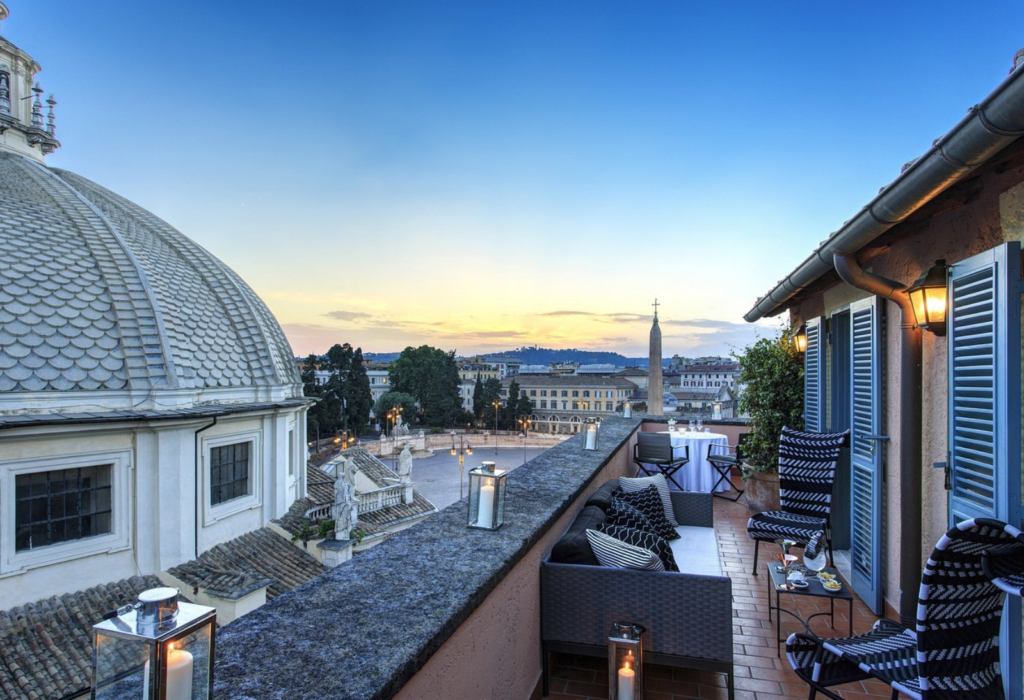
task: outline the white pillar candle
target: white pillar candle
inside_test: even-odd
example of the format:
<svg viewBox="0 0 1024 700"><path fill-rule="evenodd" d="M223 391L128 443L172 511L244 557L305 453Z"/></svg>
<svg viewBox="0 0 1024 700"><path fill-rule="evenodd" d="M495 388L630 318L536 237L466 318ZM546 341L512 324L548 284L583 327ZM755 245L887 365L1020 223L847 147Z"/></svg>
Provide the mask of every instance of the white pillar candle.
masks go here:
<svg viewBox="0 0 1024 700"><path fill-rule="evenodd" d="M587 430L585 440L585 449L591 450L596 448L596 443L597 437L596 430Z"/></svg>
<svg viewBox="0 0 1024 700"><path fill-rule="evenodd" d="M622 668L618 670L618 687L616 700L634 700L634 685L635 671L629 667L628 663Z"/></svg>
<svg viewBox="0 0 1024 700"><path fill-rule="evenodd" d="M189 651L171 648L168 653L167 660L167 685L166 700L192 700L193 656Z"/></svg>
<svg viewBox="0 0 1024 700"><path fill-rule="evenodd" d="M150 662L147 660L144 665L143 674L143 685L142 700L149 700L149 691L150 683L149 679L150 671Z"/></svg>
<svg viewBox="0 0 1024 700"><path fill-rule="evenodd" d="M477 523L478 527L491 528L493 521L493 504L495 487L489 484L485 484L481 487L480 494Z"/></svg>

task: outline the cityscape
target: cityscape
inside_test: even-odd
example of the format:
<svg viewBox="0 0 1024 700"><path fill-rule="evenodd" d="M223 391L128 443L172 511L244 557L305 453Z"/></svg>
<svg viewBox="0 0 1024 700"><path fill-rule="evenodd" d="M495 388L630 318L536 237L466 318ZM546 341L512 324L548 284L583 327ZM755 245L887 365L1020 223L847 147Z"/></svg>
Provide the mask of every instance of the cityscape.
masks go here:
<svg viewBox="0 0 1024 700"><path fill-rule="evenodd" d="M897 700L1024 700L1024 306L1024 10L1009 3L921 8L587 3L179 3L170 8L142 3L3 0L0 4L0 699L29 700L497 699L604 700Z"/></svg>

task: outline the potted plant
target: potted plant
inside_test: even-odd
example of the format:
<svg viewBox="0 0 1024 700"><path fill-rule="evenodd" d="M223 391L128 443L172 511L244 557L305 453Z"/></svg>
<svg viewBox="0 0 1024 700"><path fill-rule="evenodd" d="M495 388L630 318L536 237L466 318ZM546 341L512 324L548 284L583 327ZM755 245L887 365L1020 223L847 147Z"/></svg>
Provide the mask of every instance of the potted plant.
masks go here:
<svg viewBox="0 0 1024 700"><path fill-rule="evenodd" d="M760 338L737 356L741 369L738 381L745 387L739 401L740 412L749 416L750 433L743 447L744 464L741 469L746 486L747 503L751 513L779 509L778 460L778 446L783 427L803 429L803 360L793 345L790 330L783 330L773 338Z"/></svg>

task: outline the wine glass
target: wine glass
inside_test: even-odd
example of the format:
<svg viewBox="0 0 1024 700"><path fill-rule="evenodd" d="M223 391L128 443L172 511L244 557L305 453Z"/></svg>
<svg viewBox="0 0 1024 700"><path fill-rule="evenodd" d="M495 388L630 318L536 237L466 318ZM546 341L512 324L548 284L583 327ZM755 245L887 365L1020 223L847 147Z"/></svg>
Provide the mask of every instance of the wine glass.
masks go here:
<svg viewBox="0 0 1024 700"><path fill-rule="evenodd" d="M826 554L823 547L821 546L824 535L824 531L818 531L810 540L804 550L804 554L803 558L805 567L816 574L824 569L827 561Z"/></svg>
<svg viewBox="0 0 1024 700"><path fill-rule="evenodd" d="M697 431L700 432L703 430L703 423L702 419L697 419L696 424Z"/></svg>
<svg viewBox="0 0 1024 700"><path fill-rule="evenodd" d="M693 419L690 419L688 423L688 430L693 433L695 424Z"/></svg>
<svg viewBox="0 0 1024 700"><path fill-rule="evenodd" d="M797 560L797 556L790 553L790 548L797 543L787 539L779 539L775 541L780 545L781 552L776 557L783 565L776 568L777 572L783 573L785 582L782 587L787 589L791 588L789 581L789 567L791 563Z"/></svg>

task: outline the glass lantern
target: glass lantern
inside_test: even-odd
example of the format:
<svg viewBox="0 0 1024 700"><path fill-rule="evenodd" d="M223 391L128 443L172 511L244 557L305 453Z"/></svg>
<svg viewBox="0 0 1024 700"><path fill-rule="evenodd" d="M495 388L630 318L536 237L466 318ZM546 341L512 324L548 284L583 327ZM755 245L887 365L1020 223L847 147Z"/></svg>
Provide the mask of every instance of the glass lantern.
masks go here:
<svg viewBox="0 0 1024 700"><path fill-rule="evenodd" d="M481 466L469 471L468 527L477 529L496 530L503 526L506 488L508 471L504 470L497 470L494 462L483 462Z"/></svg>
<svg viewBox="0 0 1024 700"><path fill-rule="evenodd" d="M179 602L177 588L157 588L141 592L138 604L125 606L112 613L109 618L93 626L93 683L91 696L92 700L111 700L124 698L162 700L209 700L212 696L216 612L215 608Z"/></svg>
<svg viewBox="0 0 1024 700"><path fill-rule="evenodd" d="M922 329L926 329L939 336L944 336L946 332L947 290L947 268L944 258L936 261L935 265L923 273L906 292L910 298L912 309L917 323Z"/></svg>
<svg viewBox="0 0 1024 700"><path fill-rule="evenodd" d="M623 408L623 418L631 418L632 414L632 407L630 401L625 401Z"/></svg>
<svg viewBox="0 0 1024 700"><path fill-rule="evenodd" d="M600 424L595 418L591 417L585 420L583 428L583 449L588 450L596 450L598 447L598 443Z"/></svg>
<svg viewBox="0 0 1024 700"><path fill-rule="evenodd" d="M643 700L643 664L642 635L646 629L642 626L630 623L613 623L607 640L608 652L608 666L609 700Z"/></svg>

